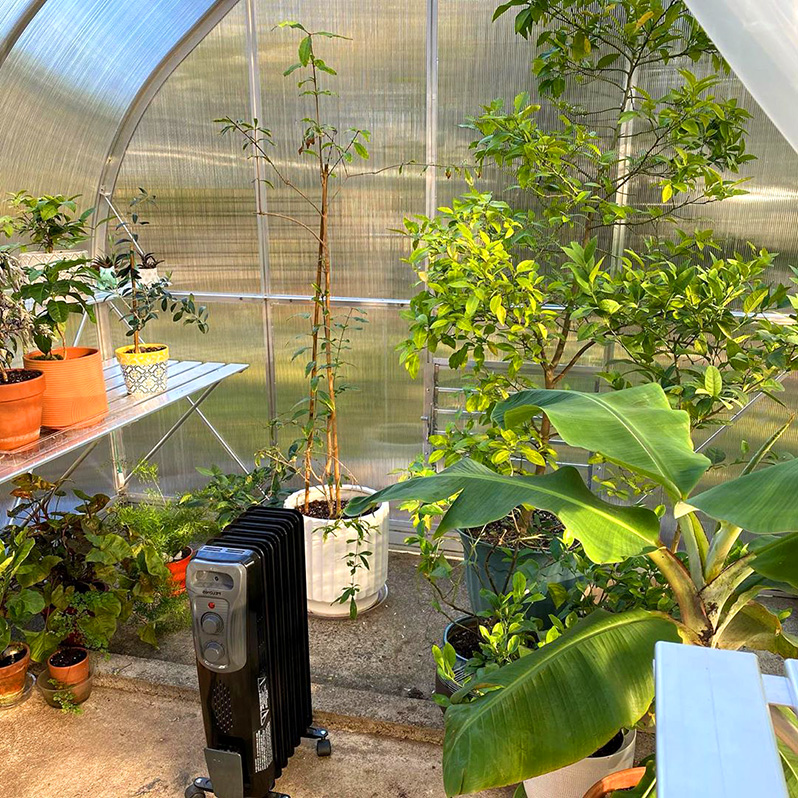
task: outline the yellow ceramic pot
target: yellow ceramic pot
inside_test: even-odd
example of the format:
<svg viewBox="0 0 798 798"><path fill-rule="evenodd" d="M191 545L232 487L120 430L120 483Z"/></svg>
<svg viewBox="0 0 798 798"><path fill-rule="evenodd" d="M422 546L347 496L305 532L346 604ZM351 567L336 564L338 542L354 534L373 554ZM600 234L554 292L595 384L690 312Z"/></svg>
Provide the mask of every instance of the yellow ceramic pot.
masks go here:
<svg viewBox="0 0 798 798"><path fill-rule="evenodd" d="M167 362L169 358L169 351L167 345L152 343L140 346L141 352L135 353L133 344L118 348L115 352L117 359L120 364L128 393L135 395L160 393L167 389Z"/></svg>

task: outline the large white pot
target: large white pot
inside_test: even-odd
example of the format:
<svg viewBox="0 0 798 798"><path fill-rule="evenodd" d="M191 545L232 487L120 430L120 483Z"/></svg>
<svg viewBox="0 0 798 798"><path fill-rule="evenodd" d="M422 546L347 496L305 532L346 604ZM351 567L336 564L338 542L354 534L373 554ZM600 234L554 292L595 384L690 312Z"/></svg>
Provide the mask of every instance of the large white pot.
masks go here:
<svg viewBox="0 0 798 798"><path fill-rule="evenodd" d="M355 534L354 530L340 527L324 536L324 530L337 525L335 521L304 516L308 612L327 617L349 617L349 603L336 603L344 589L352 583L346 559L354 544L347 543ZM359 612L365 611L376 604L387 581L389 530L389 503L379 505L373 513L360 517L371 529L362 546L362 550L370 551L369 568L359 567L355 579L360 588L356 602ZM340 498L347 499L373 494L375 490L351 485L342 485ZM288 497L283 506L300 510L304 502L305 490L301 489ZM310 489L310 500L324 499L324 492L319 486Z"/></svg>
<svg viewBox="0 0 798 798"><path fill-rule="evenodd" d="M621 749L610 756L586 758L564 768L524 781L524 788L528 798L584 798L585 793L599 780L612 773L633 767L636 738L636 731L626 731Z"/></svg>

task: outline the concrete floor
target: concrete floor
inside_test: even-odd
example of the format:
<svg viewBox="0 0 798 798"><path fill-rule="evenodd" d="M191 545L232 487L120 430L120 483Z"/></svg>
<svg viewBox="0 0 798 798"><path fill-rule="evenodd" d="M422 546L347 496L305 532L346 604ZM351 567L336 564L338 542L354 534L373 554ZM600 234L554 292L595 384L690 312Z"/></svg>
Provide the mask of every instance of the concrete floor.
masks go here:
<svg viewBox="0 0 798 798"><path fill-rule="evenodd" d="M346 688L370 690L378 693L416 697L430 696L434 689L434 664L431 653L431 645L440 643L447 620L432 608L429 587L416 574L417 556L392 552L389 561L389 596L381 606L359 617L356 621L309 618L309 628L312 678L316 682ZM112 652L163 660L194 666L195 660L191 632L187 629L164 636L158 650L141 642L133 629L124 629L113 639Z"/></svg>
<svg viewBox="0 0 798 798"><path fill-rule="evenodd" d="M0 794L5 798L182 798L184 788L194 776L204 774L202 721L198 702L146 696L114 690L96 689L79 717L68 716L45 705L38 695L33 695L24 705L0 714ZM294 798L443 798L439 746L340 731L332 731L333 756L319 760L311 743L305 743L294 755L276 787ZM479 793L484 798L510 797L512 789Z"/></svg>

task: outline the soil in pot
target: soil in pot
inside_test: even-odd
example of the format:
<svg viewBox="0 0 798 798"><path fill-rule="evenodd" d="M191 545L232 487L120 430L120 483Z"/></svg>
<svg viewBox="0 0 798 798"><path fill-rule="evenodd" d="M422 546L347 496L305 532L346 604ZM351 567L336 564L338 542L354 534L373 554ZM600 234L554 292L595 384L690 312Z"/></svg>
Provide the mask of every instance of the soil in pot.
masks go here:
<svg viewBox="0 0 798 798"><path fill-rule="evenodd" d="M11 643L0 655L0 700L5 703L21 693L25 686L25 680L30 660L30 648L24 643Z"/></svg>
<svg viewBox="0 0 798 798"><path fill-rule="evenodd" d="M51 357L47 358L39 351L30 352L23 357L25 368L39 370L44 373L45 387L43 398L42 426L56 428L89 426L100 420L109 412L101 357L98 349L86 347L67 347L66 351L54 350Z"/></svg>
<svg viewBox="0 0 798 798"><path fill-rule="evenodd" d="M303 516L314 518L328 520L334 520L330 513L329 504L324 500L315 500L308 503L307 510L302 503L298 507ZM341 502L341 514L339 518L346 517L344 512L349 500L343 499ZM352 517L363 517L374 513L375 509L369 509L368 511Z"/></svg>
<svg viewBox="0 0 798 798"><path fill-rule="evenodd" d="M5 381L0 380L0 451L10 451L30 443L38 439L42 422L43 401L46 385L42 371L35 369L10 369L5 371Z"/></svg>
<svg viewBox="0 0 798 798"><path fill-rule="evenodd" d="M624 739L623 732L619 730L615 736L609 740L606 744L589 756L592 758L598 758L612 755L621 749Z"/></svg>
<svg viewBox="0 0 798 798"><path fill-rule="evenodd" d="M62 685L77 685L86 681L90 676L88 651L84 648L78 647L60 649L48 658L48 666L50 678Z"/></svg>
<svg viewBox="0 0 798 798"><path fill-rule="evenodd" d="M527 566L537 565L539 581L547 583L559 583L568 589L575 580L574 575L558 562L552 559L549 549L551 539L563 531L562 523L553 514L536 509L533 513L529 531L520 529L513 514L480 528L467 529L460 532L466 562L465 579L470 603L475 614L490 609L489 602L480 595L482 589L486 589L492 592L504 592L509 589L516 563L513 553L517 551ZM552 599L547 598L528 607L528 616L547 620L549 615L557 611Z"/></svg>

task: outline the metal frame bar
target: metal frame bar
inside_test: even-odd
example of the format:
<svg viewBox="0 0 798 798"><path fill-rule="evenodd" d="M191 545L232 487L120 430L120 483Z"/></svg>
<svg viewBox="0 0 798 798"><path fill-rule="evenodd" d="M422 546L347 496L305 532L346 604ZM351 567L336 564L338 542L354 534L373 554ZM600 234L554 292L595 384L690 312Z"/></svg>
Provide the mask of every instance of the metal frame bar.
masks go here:
<svg viewBox="0 0 798 798"><path fill-rule="evenodd" d="M1 67L28 26L45 4L47 0L30 0L27 7L21 13L9 32L0 43L0 67Z"/></svg>
<svg viewBox="0 0 798 798"><path fill-rule="evenodd" d="M198 411L199 406L204 402L221 382L215 382L204 389L196 401L189 400L190 406L148 452L145 456L140 459L136 466L129 472L122 476L123 490L129 480L140 466L150 460L171 438L183 425L191 415ZM214 430L218 439L221 436Z"/></svg>
<svg viewBox="0 0 798 798"><path fill-rule="evenodd" d="M188 395L186 399L201 420L245 474L250 470L227 442L202 411L198 410L199 405L208 397L204 395L195 402ZM114 459L115 471L115 482L118 494L124 492L131 474L124 475L124 457L122 448L120 460ZM100 304L111 309L121 321L124 321L124 316L111 300L107 300ZM151 452L141 462L145 461L155 452ZM112 458L114 458L113 441L112 442ZM121 444L123 445L120 433L119 435ZM192 411L186 411L189 416ZM154 451L161 447L159 445ZM219 384L215 383L213 387Z"/></svg>

